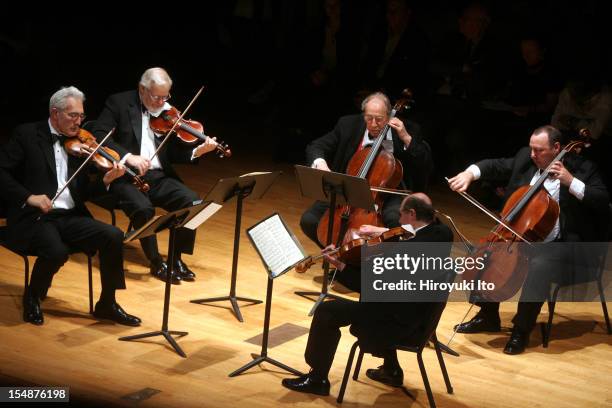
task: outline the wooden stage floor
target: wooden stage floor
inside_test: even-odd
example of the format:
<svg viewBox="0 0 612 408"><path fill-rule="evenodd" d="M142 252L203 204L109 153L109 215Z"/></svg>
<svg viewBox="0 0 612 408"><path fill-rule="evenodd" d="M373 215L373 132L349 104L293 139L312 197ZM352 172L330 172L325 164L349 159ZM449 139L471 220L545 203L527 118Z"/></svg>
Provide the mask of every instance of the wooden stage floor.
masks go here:
<svg viewBox="0 0 612 408"><path fill-rule="evenodd" d="M229 301L206 307L188 302L192 299L226 295L229 291L235 208L235 199L210 219L198 234L195 255L184 258L197 274L197 281L172 287L169 329L189 331L189 335L177 340L188 356L181 359L161 336L137 342L120 342L116 338L160 329L164 284L150 276L140 246L131 243L125 247L127 290L118 292L118 302L129 312L143 318L142 327L130 328L97 321L87 314L86 257L74 255L56 277L43 306L46 322L41 328L22 322L23 263L19 257L1 248L2 268L0 279L0 374L3 384L69 385L72 400L103 406L144 407L204 407L335 406L341 378L353 337L345 329L331 372L331 396L325 398L287 391L279 382L289 374L266 363L232 379L227 374L250 361L250 354L260 352L257 343L247 341L261 333L265 305L241 307L246 322L239 323L228 309ZM606 335L599 303L559 303L550 346L542 349L539 331L534 331L529 348L523 355L509 356L502 353L516 303L502 304L503 333L457 335L451 346L462 356L444 355L455 393L447 395L433 349L423 352L435 398L439 407L612 407L612 336ZM317 250L301 233L298 218L311 201L300 197L291 165L273 162L267 158L237 155L229 160L205 159L198 166L178 168L189 186L204 196L216 179L255 171L284 170L284 174L262 200L244 202L243 226L247 228L274 211L281 214L310 253ZM318 269L302 275L292 272L275 281L271 323L273 333L269 356L299 370L308 370L303 358L310 319L307 314L313 303L294 294L296 290L319 290ZM403 390L390 388L368 380L363 373L358 382L350 381L343 407L365 407L428 406L416 359L410 352L399 355L405 374L405 387L417 398L413 401ZM237 295L264 300L267 277L258 257L243 233L240 250ZM441 185L433 188L432 196L437 207L454 216L472 239L479 237L491 224ZM437 331L441 341L449 339L453 325L460 321L468 308L467 303L448 303ZM95 218L111 222L107 212L91 205ZM362 371L379 365L381 361L366 355ZM160 247L165 254L167 233L160 234ZM128 220L120 213L117 224L125 230ZM99 294L98 270L94 269L94 285ZM540 321L548 316L543 312Z"/></svg>

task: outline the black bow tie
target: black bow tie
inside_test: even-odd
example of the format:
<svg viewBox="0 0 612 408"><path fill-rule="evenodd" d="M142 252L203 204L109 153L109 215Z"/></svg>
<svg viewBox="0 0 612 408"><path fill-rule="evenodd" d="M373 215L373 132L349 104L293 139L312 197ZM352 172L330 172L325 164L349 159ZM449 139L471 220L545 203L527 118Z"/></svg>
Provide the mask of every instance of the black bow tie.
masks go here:
<svg viewBox="0 0 612 408"><path fill-rule="evenodd" d="M67 139L67 137L63 135L51 133L51 140L53 144L58 141L59 141L61 145L63 145L65 140Z"/></svg>

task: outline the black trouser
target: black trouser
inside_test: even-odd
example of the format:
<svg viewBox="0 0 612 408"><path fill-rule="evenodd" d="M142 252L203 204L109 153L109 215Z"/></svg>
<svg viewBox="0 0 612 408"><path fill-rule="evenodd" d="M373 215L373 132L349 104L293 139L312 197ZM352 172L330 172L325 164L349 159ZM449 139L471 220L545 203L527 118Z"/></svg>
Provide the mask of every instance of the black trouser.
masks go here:
<svg viewBox="0 0 612 408"><path fill-rule="evenodd" d="M538 253L531 256L529 262L529 271L526 278L517 307L517 311L512 321L516 330L529 334L535 325L542 306L549 294L551 282L556 281L562 281L567 271L568 265L571 261L567 248L557 244L548 245L542 244L537 245ZM477 314L490 320L499 320L499 302L477 302L481 309Z"/></svg>
<svg viewBox="0 0 612 408"><path fill-rule="evenodd" d="M305 211L300 220L300 225L303 232L314 242L319 244L317 236L317 228L322 216L329 207L328 202L316 201L309 209ZM391 228L399 226L400 210L402 199L402 197L397 195L389 195L385 200L383 205L382 214L383 222L386 227Z"/></svg>
<svg viewBox="0 0 612 408"><path fill-rule="evenodd" d="M347 326L353 323L355 318L359 316L360 312L364 307L363 303L344 300L334 300L326 302L320 304L316 310L312 320L305 352L305 358L308 365L312 368L314 373L322 378L327 378L330 369L332 364L341 335L340 328Z"/></svg>
<svg viewBox="0 0 612 408"><path fill-rule="evenodd" d="M321 303L316 310L312 320L305 352L305 360L312 369L315 376L327 379L341 336L340 328L351 325L357 321L371 321L373 331L382 327L373 323L381 317L379 313L372 314L372 304L358 302L341 299ZM400 368L395 348L390 348L382 354L385 367L392 369ZM363 316L371 316L369 318Z"/></svg>
<svg viewBox="0 0 612 408"><path fill-rule="evenodd" d="M125 289L125 284L123 266L123 234L120 229L96 220L88 216L76 215L71 211L61 210L55 210L43 216L34 226L36 239L32 241L28 249L28 253L37 256L33 269L29 288L32 295L38 298L45 293L50 285L54 275L67 260L70 252L75 250L90 253L98 252L100 261L100 270L102 291L107 293L114 293L115 289Z"/></svg>
<svg viewBox="0 0 612 408"><path fill-rule="evenodd" d="M155 207L160 207L168 211L175 211L192 205L198 198L197 194L188 188L181 182L176 179L166 176L162 170L150 170L145 174L144 179L150 186L150 190L146 193L140 192L130 181L123 179L118 180L112 184L111 191L118 199L118 205L131 220L134 228L138 229L155 215ZM175 255L179 256L183 253L192 254L195 240L195 230L180 228L176 231L175 250ZM156 236L152 235L140 240L142 248L148 260L152 262L160 260Z"/></svg>

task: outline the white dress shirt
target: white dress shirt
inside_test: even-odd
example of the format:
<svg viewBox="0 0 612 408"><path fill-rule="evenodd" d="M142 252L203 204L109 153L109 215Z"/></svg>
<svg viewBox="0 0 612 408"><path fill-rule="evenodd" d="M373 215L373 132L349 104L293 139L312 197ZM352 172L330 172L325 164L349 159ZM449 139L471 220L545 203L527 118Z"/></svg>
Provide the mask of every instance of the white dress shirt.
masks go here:
<svg viewBox="0 0 612 408"><path fill-rule="evenodd" d="M548 177L544 182L544 187L555 201L559 202L560 194L560 180ZM576 197L579 201L584 198L585 188L585 183L575 177L574 177L569 187L569 193ZM545 239L543 242L551 242L560 237L560 228L559 217L553 229ZM480 178L481 172L477 165L472 164L467 169L467 171L471 172L476 180ZM530 185L534 185L541 173L541 169L538 169L530 181Z"/></svg>
<svg viewBox="0 0 612 408"><path fill-rule="evenodd" d="M53 145L56 172L57 186L56 195L68 180L68 153L58 140ZM53 203L53 209L71 209L75 207L74 199L72 197L69 188L66 188L57 198ZM57 132L51 124L50 120L49 118L48 122L51 133L59 136L59 132Z"/></svg>

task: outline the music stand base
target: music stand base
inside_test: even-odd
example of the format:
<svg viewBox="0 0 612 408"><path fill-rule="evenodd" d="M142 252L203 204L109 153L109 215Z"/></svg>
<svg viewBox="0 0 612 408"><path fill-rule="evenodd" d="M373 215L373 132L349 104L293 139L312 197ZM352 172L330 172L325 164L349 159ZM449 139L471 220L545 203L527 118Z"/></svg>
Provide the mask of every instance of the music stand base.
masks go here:
<svg viewBox="0 0 612 408"><path fill-rule="evenodd" d="M268 357L267 355L260 355L252 353L251 355L253 360L242 367L236 370L229 374L229 377L233 377L241 374L251 368L264 362L266 362L276 366L297 376L302 376L304 374L278 361Z"/></svg>
<svg viewBox="0 0 612 408"><path fill-rule="evenodd" d="M344 299L341 297L333 294L327 293L318 292L302 291L296 291L295 294L310 300L313 300L309 297L313 296L317 296L317 300L315 302L308 315L308 316L312 316L319 305L324 302L327 297L332 299L339 300Z"/></svg>
<svg viewBox="0 0 612 408"><path fill-rule="evenodd" d="M158 336L160 335L164 337L181 357L185 358L187 357L176 341L172 336L173 335L180 337L186 336L189 332L178 331L174 331L163 330L159 331L152 332L136 335L121 337L117 340L124 341L130 341L145 338Z"/></svg>
<svg viewBox="0 0 612 408"><path fill-rule="evenodd" d="M249 306L258 304L263 303L263 301L249 298L232 296L226 296L211 298L199 299L191 300L190 303L202 304L215 302L222 301L230 301L232 310L235 316L240 322L244 322L238 303L238 301L248 302L250 303L244 306Z"/></svg>

